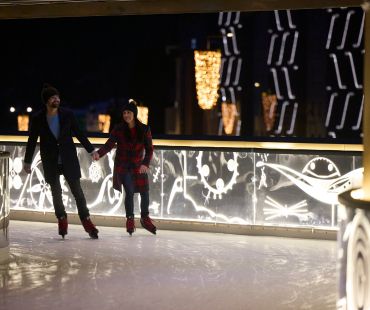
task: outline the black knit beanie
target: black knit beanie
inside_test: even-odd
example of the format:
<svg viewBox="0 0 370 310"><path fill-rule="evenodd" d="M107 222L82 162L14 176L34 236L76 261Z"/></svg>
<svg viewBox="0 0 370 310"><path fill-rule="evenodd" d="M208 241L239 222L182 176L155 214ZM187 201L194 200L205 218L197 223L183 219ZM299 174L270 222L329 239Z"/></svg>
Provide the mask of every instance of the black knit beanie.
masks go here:
<svg viewBox="0 0 370 310"><path fill-rule="evenodd" d="M49 98L55 95L60 95L59 91L54 87L49 84L45 83L44 82L43 88L41 92L41 98L44 104L46 104Z"/></svg>
<svg viewBox="0 0 370 310"><path fill-rule="evenodd" d="M133 112L135 118L137 118L138 110L136 103L134 100L130 99L129 102L124 105L122 109L122 112L126 110L128 110L132 112Z"/></svg>

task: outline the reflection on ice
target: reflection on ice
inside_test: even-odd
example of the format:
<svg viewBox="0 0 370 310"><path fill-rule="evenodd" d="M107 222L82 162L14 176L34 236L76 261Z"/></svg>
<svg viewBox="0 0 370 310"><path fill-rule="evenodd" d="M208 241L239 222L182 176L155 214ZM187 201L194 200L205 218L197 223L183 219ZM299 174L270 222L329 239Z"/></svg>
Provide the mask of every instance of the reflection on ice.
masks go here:
<svg viewBox="0 0 370 310"><path fill-rule="evenodd" d="M90 240L79 226L71 225L67 240L62 241L57 234L56 224L21 222L12 221L10 229L10 243L11 261L0 266L0 309L147 309L170 310L207 309L334 309L336 300L336 242L326 241L185 232L160 231L156 237L139 228L133 237L129 237L123 228L101 227L100 240Z"/></svg>

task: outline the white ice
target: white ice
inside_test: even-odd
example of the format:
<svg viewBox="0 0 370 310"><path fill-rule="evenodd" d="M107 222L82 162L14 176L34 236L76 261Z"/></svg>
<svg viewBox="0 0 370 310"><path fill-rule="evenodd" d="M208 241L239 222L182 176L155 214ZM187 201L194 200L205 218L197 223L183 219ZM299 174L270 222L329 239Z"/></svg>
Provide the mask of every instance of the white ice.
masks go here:
<svg viewBox="0 0 370 310"><path fill-rule="evenodd" d="M79 225L71 225L65 241L57 235L56 224L30 222L10 221L10 261L0 266L0 310L32 309L65 310L131 309L170 310L200 309L204 310L273 309L335 309L336 297L336 242L332 241L293 239L277 237L266 237L171 231L161 231L155 236L139 228L130 238L123 228L100 227L99 240L91 240Z"/></svg>

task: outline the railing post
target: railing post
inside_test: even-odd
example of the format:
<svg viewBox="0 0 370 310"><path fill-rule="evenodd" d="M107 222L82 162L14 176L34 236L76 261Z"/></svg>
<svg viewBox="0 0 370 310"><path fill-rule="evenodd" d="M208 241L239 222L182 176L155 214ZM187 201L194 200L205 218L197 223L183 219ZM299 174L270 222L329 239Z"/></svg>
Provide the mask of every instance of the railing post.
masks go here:
<svg viewBox="0 0 370 310"><path fill-rule="evenodd" d="M9 220L10 208L9 185L9 162L10 152L0 152L0 263L8 260L9 254L9 245L8 234Z"/></svg>

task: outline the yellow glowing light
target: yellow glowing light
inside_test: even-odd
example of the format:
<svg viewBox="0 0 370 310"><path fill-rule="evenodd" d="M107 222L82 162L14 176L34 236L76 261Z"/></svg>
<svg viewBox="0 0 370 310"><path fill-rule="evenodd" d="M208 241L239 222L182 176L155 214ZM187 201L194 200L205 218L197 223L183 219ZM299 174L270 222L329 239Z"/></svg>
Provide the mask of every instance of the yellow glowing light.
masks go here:
<svg viewBox="0 0 370 310"><path fill-rule="evenodd" d="M136 107L138 108L138 113L137 117L142 123L147 125L148 123L148 114L149 112L148 107L142 106L141 106Z"/></svg>
<svg viewBox="0 0 370 310"><path fill-rule="evenodd" d="M104 114L99 114L98 117L98 121L99 131L105 133L109 133L110 123L110 115Z"/></svg>
<svg viewBox="0 0 370 310"><path fill-rule="evenodd" d="M224 128L225 133L228 134L232 134L234 127L235 119L237 112L236 106L235 104L223 102L222 105L222 117Z"/></svg>
<svg viewBox="0 0 370 310"><path fill-rule="evenodd" d="M256 88L260 87L260 83L259 82L255 82L254 85Z"/></svg>
<svg viewBox="0 0 370 310"><path fill-rule="evenodd" d="M277 104L277 98L275 94L270 95L263 91L262 96L263 116L266 129L267 132L271 131L274 125L275 121Z"/></svg>
<svg viewBox="0 0 370 310"><path fill-rule="evenodd" d="M217 104L218 96L218 89L220 82L221 53L222 52L216 51L194 51L195 67L195 76L197 97L199 106L203 109L208 110L213 108Z"/></svg>
<svg viewBox="0 0 370 310"><path fill-rule="evenodd" d="M27 115L18 115L17 117L18 127L18 131L28 131L29 125L29 116Z"/></svg>

